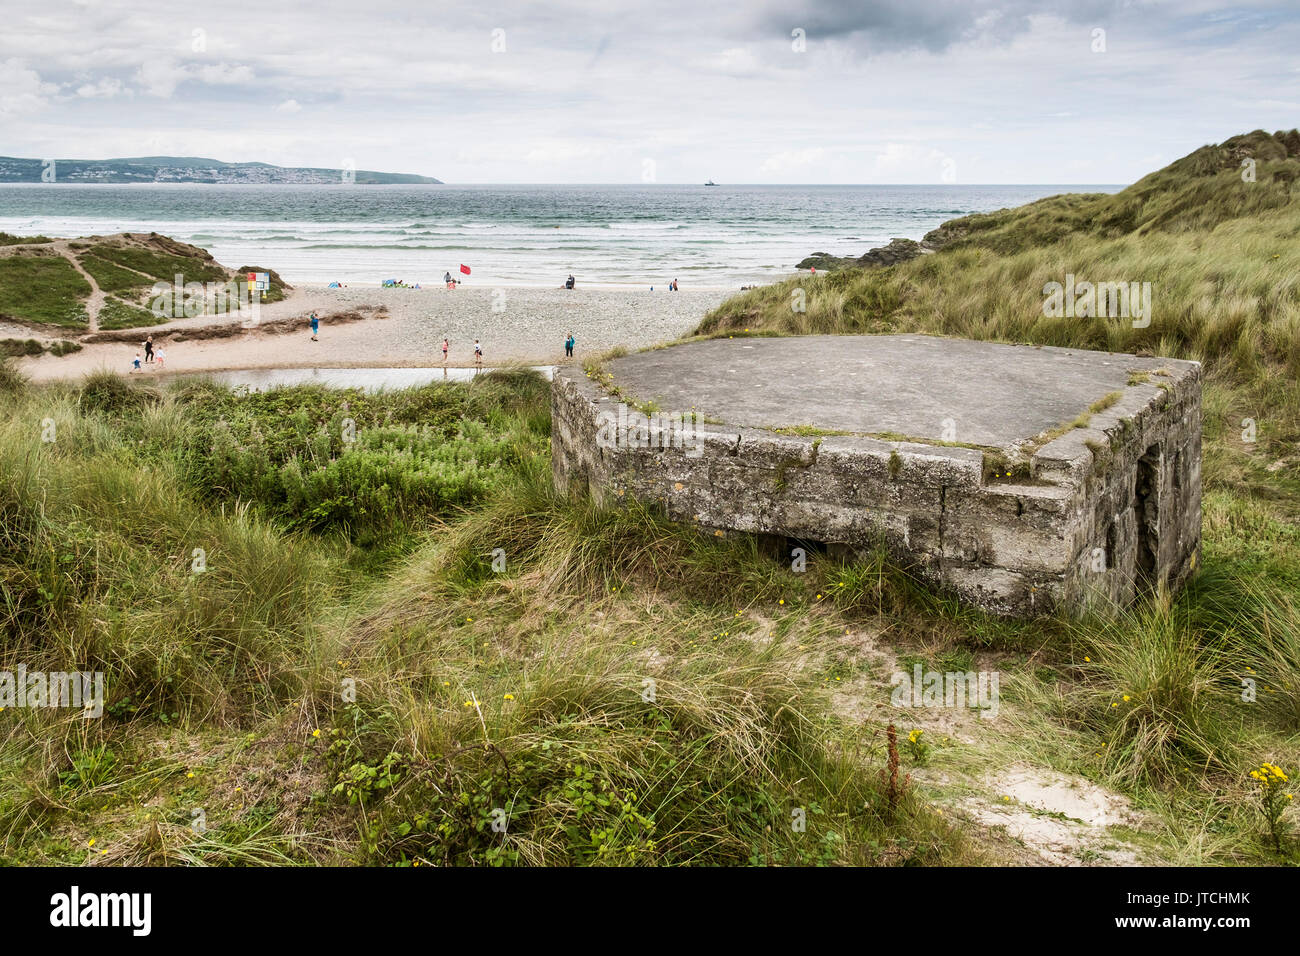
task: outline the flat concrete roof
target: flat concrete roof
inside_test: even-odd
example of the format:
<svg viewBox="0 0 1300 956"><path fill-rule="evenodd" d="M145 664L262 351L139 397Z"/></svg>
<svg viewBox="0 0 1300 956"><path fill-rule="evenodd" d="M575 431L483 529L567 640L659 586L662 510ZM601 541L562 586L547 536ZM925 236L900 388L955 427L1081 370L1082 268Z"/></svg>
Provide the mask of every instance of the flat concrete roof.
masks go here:
<svg viewBox="0 0 1300 956"><path fill-rule="evenodd" d="M944 441L945 421L951 419L956 431L948 440L1005 449L1073 419L1098 399L1127 385L1130 370L1167 369L1176 379L1195 362L1062 348L1002 344L910 334L894 335L718 338L633 354L604 364L617 386L638 402L653 401L663 413L696 413L729 425L767 428L805 426L863 434L895 433L919 440Z"/></svg>

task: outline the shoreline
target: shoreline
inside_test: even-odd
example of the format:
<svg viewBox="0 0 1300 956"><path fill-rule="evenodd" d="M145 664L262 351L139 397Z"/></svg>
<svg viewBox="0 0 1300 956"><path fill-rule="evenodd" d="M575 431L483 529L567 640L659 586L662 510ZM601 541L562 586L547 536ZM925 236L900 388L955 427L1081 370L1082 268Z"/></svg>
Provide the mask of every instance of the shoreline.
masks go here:
<svg viewBox="0 0 1300 956"><path fill-rule="evenodd" d="M159 325L110 332L115 341L86 340L106 334L59 328L24 336L80 341L82 349L59 357L48 354L17 359L17 368L35 382L77 379L101 369L154 377L155 370L131 372L133 358L148 335L166 352L165 375L286 369L443 368L441 344L445 336L452 344L446 368L475 368L474 341L481 343L484 369L514 365L553 366L565 363L564 340L571 332L577 340L574 362L620 346L633 350L679 338L695 329L706 314L735 292L697 290L666 292L589 287L572 290L516 287L503 295L500 289L419 290L360 288L296 287L285 300L262 307L259 324L250 327L225 315L178 319ZM317 342L311 340L306 318L313 310L322 318ZM414 291L442 291L444 295L402 295Z"/></svg>
<svg viewBox="0 0 1300 956"><path fill-rule="evenodd" d="M313 292L362 291L385 292L450 292L493 291L497 289L515 289L533 291L553 291L579 294L590 290L661 294L682 294L669 292L666 283L651 288L648 284L582 282L577 288L570 290L560 286L531 283L497 282L487 285L463 283L456 290L448 290L441 282L431 283L420 288L409 287L385 287L368 282L364 283L345 284L343 289L331 289L328 283L302 281L294 282L284 279L293 289ZM685 292L727 293L736 294L743 290L741 286L727 285L690 285ZM809 270L791 267L788 275L792 276ZM784 275L763 284L769 284L789 276Z"/></svg>

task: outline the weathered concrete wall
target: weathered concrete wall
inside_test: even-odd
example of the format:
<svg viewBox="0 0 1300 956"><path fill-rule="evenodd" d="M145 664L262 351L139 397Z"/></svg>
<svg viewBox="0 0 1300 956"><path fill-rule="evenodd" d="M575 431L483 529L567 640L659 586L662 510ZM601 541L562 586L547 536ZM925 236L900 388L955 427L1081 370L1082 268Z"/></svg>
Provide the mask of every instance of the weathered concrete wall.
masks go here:
<svg viewBox="0 0 1300 956"><path fill-rule="evenodd" d="M1162 584L1176 590L1193 570L1198 559L1201 531L1201 380L1199 368L1178 378L1153 376L1150 384L1131 387L1115 406L1095 416L1084 434L1070 433L1040 450L1040 456L1054 468L1066 469L1077 483L1076 498L1078 544L1067 581L1067 595L1072 604L1127 604L1138 591ZM1106 568L1104 574L1094 570L1099 563Z"/></svg>
<svg viewBox="0 0 1300 956"><path fill-rule="evenodd" d="M780 535L863 549L881 544L925 579L995 613L1023 616L1046 613L1061 605L1074 608L1123 604L1160 580L1177 587L1194 566L1200 539L1200 370L1196 363L1169 363L1174 368L1122 389L1120 400L1088 422L1028 454L1029 478L986 479L982 450L848 435L805 436L717 424L698 424L694 435L672 448L671 436L623 404L620 427L620 402L581 371L560 369L553 384L553 468L556 485L612 502L629 496L662 506L671 517L716 530Z"/></svg>

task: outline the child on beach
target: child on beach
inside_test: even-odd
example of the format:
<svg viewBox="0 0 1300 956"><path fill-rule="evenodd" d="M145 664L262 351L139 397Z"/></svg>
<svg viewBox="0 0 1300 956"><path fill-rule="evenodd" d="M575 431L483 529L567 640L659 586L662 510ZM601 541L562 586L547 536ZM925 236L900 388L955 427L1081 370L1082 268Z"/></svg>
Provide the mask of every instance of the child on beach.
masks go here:
<svg viewBox="0 0 1300 956"><path fill-rule="evenodd" d="M139 352L137 352L134 357L131 370L132 373L141 371L141 357Z"/></svg>
<svg viewBox="0 0 1300 956"><path fill-rule="evenodd" d="M155 353L155 360L157 365L160 369L164 367L165 355L165 350L159 346Z"/></svg>
<svg viewBox="0 0 1300 956"><path fill-rule="evenodd" d="M444 342L442 343L443 365L447 364L449 348L449 338L444 338Z"/></svg>
<svg viewBox="0 0 1300 956"><path fill-rule="evenodd" d="M317 334L318 334L319 322L318 318L315 312L313 311L310 316L311 340L314 341L318 341Z"/></svg>
<svg viewBox="0 0 1300 956"><path fill-rule="evenodd" d="M481 346L478 340L476 338L474 346L476 367L480 369L482 368L482 361L483 355Z"/></svg>

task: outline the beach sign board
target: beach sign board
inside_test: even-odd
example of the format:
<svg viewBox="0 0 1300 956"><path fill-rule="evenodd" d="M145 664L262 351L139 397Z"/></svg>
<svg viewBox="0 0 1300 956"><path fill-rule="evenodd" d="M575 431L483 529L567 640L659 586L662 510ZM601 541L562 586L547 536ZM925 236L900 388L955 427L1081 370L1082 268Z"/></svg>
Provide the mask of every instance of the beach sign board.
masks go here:
<svg viewBox="0 0 1300 956"><path fill-rule="evenodd" d="M247 278L249 291L260 291L265 292L270 288L269 281L269 273L259 272L249 272Z"/></svg>

